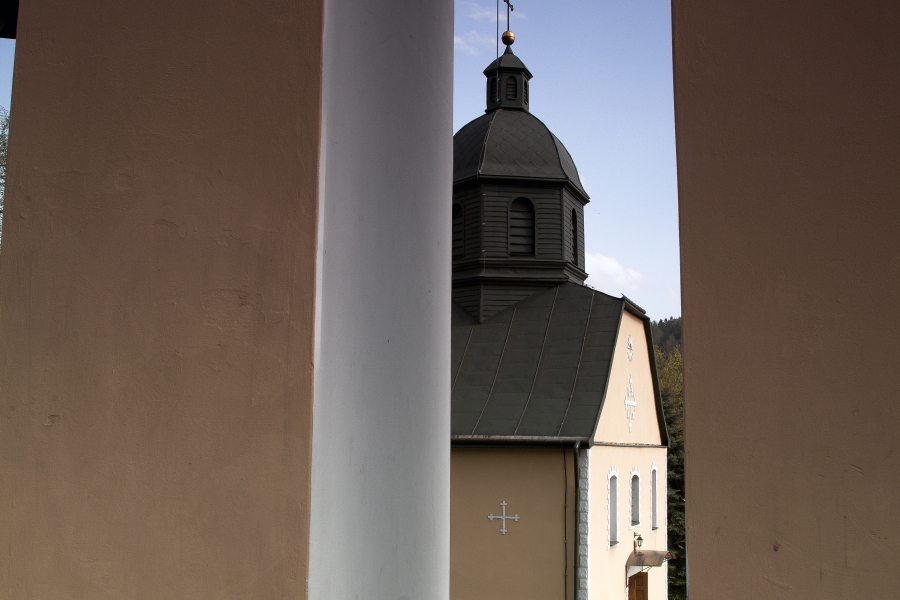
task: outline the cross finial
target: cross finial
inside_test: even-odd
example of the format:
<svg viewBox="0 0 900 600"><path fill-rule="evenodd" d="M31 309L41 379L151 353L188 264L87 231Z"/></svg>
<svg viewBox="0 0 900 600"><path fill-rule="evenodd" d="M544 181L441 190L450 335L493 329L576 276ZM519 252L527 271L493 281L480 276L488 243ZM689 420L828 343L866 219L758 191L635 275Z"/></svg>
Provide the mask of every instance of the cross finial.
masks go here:
<svg viewBox="0 0 900 600"><path fill-rule="evenodd" d="M511 0L503 0L507 5L507 31L503 33L502 39L503 43L507 46L511 46L515 40L515 35L510 30L510 12L515 10L514 8L510 1Z"/></svg>

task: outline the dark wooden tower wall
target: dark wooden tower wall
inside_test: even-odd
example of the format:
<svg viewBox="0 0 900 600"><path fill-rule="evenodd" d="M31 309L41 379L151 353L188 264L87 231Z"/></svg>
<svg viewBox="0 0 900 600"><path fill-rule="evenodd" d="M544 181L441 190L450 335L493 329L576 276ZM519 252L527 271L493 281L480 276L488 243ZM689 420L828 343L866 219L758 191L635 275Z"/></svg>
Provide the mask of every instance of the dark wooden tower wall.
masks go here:
<svg viewBox="0 0 900 600"><path fill-rule="evenodd" d="M570 191L564 188L563 193L563 212L562 219L566 225L562 228L564 236L563 245L565 251L565 259L572 262L581 269L585 269L584 221L584 203ZM577 218L574 229L572 225L572 215L573 209ZM573 245L572 235L575 231L576 239Z"/></svg>
<svg viewBox="0 0 900 600"><path fill-rule="evenodd" d="M480 187L471 185L463 189L455 189L453 195L453 203L461 208L463 228L462 234L463 242L463 254L455 254L453 258L454 262L480 259L482 244L481 240L483 215L481 198L482 194ZM454 238L459 234L454 230Z"/></svg>
<svg viewBox="0 0 900 600"><path fill-rule="evenodd" d="M512 202L521 197L531 202L535 211L535 258L569 261L583 270L584 264L584 202L567 189L548 185L528 185L520 182L514 185L502 184L469 185L454 190L453 203L461 208L463 228L462 234L464 253L454 253L454 262L488 259L507 259L513 255L510 251L509 213ZM573 255L572 231L577 231L577 253ZM577 217L576 228L572 228L572 214L574 210ZM577 275L568 279L578 280ZM455 228L454 239L458 235Z"/></svg>
<svg viewBox="0 0 900 600"><path fill-rule="evenodd" d="M535 184L525 181L510 182L494 181L456 186L453 197L454 203L462 213L461 218L455 221L454 239L462 238L463 252L454 254L454 301L479 322L532 295L564 282L583 283L586 276L584 272L584 200L564 186L557 184ZM517 254L510 249L510 205L519 198L527 199L534 206L534 251L533 255ZM574 230L572 223L573 210L576 218ZM577 234L573 244L573 231Z"/></svg>

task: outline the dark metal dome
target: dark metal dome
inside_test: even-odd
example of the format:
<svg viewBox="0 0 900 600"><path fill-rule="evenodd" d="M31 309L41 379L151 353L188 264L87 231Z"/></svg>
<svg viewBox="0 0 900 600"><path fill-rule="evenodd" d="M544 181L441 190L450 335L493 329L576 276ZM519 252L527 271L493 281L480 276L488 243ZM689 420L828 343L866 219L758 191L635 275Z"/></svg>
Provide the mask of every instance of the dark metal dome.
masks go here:
<svg viewBox="0 0 900 600"><path fill-rule="evenodd" d="M588 197L581 183L574 161L560 140L536 117L524 110L508 110L500 108L471 121L454 135L454 163L453 182L457 183L474 178L520 178L549 181L568 181L587 201Z"/></svg>

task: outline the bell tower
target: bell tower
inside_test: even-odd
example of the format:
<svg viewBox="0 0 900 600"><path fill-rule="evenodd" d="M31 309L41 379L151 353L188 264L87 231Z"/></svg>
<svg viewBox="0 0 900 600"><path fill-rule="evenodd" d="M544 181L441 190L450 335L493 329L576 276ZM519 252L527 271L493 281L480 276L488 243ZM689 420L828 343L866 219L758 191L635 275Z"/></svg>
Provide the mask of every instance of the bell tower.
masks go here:
<svg viewBox="0 0 900 600"><path fill-rule="evenodd" d="M509 31L504 34L504 42L511 40L503 54L483 71L487 79L486 84L486 112L490 112L499 108L524 110L529 111L529 81L532 77L531 73L519 58L513 53L511 44L514 40L514 35Z"/></svg>
<svg viewBox="0 0 900 600"><path fill-rule="evenodd" d="M534 294L564 282L583 283L585 279L583 222L584 206L590 200L580 181L574 161L558 138L530 111L528 88L532 74L510 48L516 37L508 30L503 36L506 51L483 71L486 77L486 113L461 128L454 137L453 244L453 301L479 323Z"/></svg>

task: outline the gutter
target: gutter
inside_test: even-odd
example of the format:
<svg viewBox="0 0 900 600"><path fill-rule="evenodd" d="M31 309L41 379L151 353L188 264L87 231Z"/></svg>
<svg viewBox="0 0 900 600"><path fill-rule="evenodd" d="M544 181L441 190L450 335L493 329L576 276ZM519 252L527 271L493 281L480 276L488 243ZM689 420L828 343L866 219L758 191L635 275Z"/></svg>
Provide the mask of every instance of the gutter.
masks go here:
<svg viewBox="0 0 900 600"><path fill-rule="evenodd" d="M530 446L534 445L545 446L566 446L583 443L588 444L588 438L576 437L542 436L509 436L487 435L451 435L451 445L511 445Z"/></svg>

